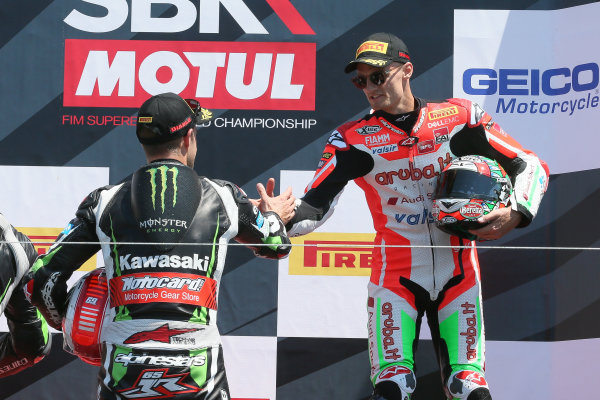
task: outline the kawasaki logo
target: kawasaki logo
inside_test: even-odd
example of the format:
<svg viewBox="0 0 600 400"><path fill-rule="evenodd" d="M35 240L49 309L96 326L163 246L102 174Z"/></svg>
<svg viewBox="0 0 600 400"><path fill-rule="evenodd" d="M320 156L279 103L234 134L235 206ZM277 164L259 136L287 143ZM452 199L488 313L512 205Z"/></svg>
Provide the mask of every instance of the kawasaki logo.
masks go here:
<svg viewBox="0 0 600 400"><path fill-rule="evenodd" d="M131 253L120 257L119 258L120 265L122 270L131 270L143 268L182 268L206 271L209 264L209 257L207 256L200 258L198 254L191 256L167 255L157 255L145 257L131 257Z"/></svg>
<svg viewBox="0 0 600 400"><path fill-rule="evenodd" d="M157 168L151 168L146 171L150 174L150 182L152 189L151 197L153 208L156 211L157 185L158 174L160 177L161 190L159 195L160 199L160 203L162 214L165 210L165 195L169 185L168 176L168 172L172 173L171 181L173 188L173 193L172 206L175 207L177 200L177 183L178 169L175 167L170 168L164 165Z"/></svg>

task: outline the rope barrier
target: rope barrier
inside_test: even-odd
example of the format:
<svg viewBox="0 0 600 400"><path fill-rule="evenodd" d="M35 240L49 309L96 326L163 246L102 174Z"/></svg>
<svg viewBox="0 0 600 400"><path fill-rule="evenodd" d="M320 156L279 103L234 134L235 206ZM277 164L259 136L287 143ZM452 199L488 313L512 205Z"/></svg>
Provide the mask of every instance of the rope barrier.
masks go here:
<svg viewBox="0 0 600 400"><path fill-rule="evenodd" d="M599 251L600 247L582 247L550 246L523 246L487 245L477 244L476 246L470 245L459 246L445 245L385 245L371 244L327 243L295 244L293 243L287 246L294 247L314 247L325 246L329 248L334 247L345 248L350 247L354 249L359 248L404 248L422 248L463 249L474 248L481 249L514 250L541 250L546 251L550 250L561 251ZM200 246L212 246L216 243L190 243L168 242L118 242L106 241L104 242L57 242L61 245L120 245L143 245L153 246L157 245ZM56 242L50 241L30 241L34 244L48 246ZM235 246L248 247L248 244L233 242L222 245L231 246ZM272 246L272 244L257 243L249 245L255 247ZM0 241L1 244L14 243L28 243L25 241L16 241L12 242L4 241Z"/></svg>

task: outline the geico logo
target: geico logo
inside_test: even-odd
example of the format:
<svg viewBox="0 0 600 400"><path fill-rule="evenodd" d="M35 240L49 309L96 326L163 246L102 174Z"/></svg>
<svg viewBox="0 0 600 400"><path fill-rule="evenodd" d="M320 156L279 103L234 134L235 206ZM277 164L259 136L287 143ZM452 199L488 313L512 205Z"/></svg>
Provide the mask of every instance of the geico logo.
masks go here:
<svg viewBox="0 0 600 400"><path fill-rule="evenodd" d="M331 267L342 268L371 268L373 247L365 247L371 246L374 242L352 241L314 241L308 240L304 242L304 267L320 267L327 268Z"/></svg>
<svg viewBox="0 0 600 400"><path fill-rule="evenodd" d="M203 42L163 42L155 41L83 40L70 39L65 41L65 65L64 106L121 107L136 107L151 94L170 92L178 93L183 97L203 98L203 106L212 108L235 109L285 109L314 110L316 47L314 43Z"/></svg>
<svg viewBox="0 0 600 400"><path fill-rule="evenodd" d="M410 160L408 168L403 168L393 171L386 171L375 174L375 181L381 185L390 185L394 184L395 177L396 178L402 181L409 180L418 181L424 178L427 179L435 178L439 175L439 171L443 169L445 165L449 164L451 160L451 156L448 152L445 157L437 157L437 165L432 163L421 168L413 166L415 165Z"/></svg>
<svg viewBox="0 0 600 400"><path fill-rule="evenodd" d="M161 356L139 355L135 355L132 353L127 354L118 354L115 359L115 362L122 364L126 367L131 364L140 364L158 366L187 367L194 366L203 366L206 362L206 357L202 355L190 356Z"/></svg>
<svg viewBox="0 0 600 400"><path fill-rule="evenodd" d="M195 279L174 277L152 277L147 275L141 278L137 277L131 277L127 276L122 278L123 285L121 290L125 292L130 290L163 288L176 289L181 289L185 286L187 286L189 290L196 291L200 291L205 283L206 279L203 277Z"/></svg>
<svg viewBox="0 0 600 400"><path fill-rule="evenodd" d="M201 259L196 253L192 256L166 255L157 255L145 257L140 257L138 256L132 257L130 253L119 257L120 268L123 270L131 270L143 268L181 268L198 270L203 271L207 270L209 263L209 257L205 256Z"/></svg>
<svg viewBox="0 0 600 400"><path fill-rule="evenodd" d="M192 27L196 21L196 15L199 20L199 33L220 33L220 13L221 5L247 34L269 34L266 29L242 0L198 0L194 2L187 0L131 0L131 32L179 32L184 31ZM87 15L75 9L71 11L64 20L69 26L82 31L100 33L113 31L125 24L129 15L129 9L127 0L81 0L102 7L106 10L93 12L97 16ZM273 0L267 0L268 4L293 34L316 34L289 1ZM154 4L174 6L176 14L168 17L152 17L152 8ZM198 4L197 10L194 3Z"/></svg>
<svg viewBox="0 0 600 400"><path fill-rule="evenodd" d="M538 95L542 93L549 96L555 96L567 94L572 90L576 92L588 91L598 88L600 79L599 64L591 62L578 65L572 68L564 67L544 70L536 69L506 69L472 68L464 71L462 82L463 90L466 94L475 95L490 95L498 93L500 95Z"/></svg>

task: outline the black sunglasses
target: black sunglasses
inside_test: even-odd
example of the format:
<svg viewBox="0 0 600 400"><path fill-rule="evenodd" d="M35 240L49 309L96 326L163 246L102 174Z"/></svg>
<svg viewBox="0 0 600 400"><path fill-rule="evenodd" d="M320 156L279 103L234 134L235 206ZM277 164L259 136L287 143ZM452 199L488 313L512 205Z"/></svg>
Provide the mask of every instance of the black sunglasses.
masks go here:
<svg viewBox="0 0 600 400"><path fill-rule="evenodd" d="M197 117L196 122L196 127L203 127L205 122L212 120L212 112L206 109L201 107L200 103L194 99L184 99L185 101L192 110Z"/></svg>
<svg viewBox="0 0 600 400"><path fill-rule="evenodd" d="M374 85L378 86L382 85L386 80L391 71L387 70L380 69L375 71L368 75L368 77L363 76L359 75L356 76L351 79L352 83L359 89L365 89L367 86L367 77Z"/></svg>
<svg viewBox="0 0 600 400"><path fill-rule="evenodd" d="M184 99L185 101L195 114L196 114L197 116L201 109L200 104L197 100L193 99Z"/></svg>

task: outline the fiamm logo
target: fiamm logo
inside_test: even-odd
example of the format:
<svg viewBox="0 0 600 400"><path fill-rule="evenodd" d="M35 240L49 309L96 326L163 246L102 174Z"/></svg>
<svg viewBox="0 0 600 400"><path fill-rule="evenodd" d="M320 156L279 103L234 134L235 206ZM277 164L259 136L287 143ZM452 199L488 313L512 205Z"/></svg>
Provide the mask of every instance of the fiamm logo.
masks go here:
<svg viewBox="0 0 600 400"><path fill-rule="evenodd" d="M157 168L151 168L145 171L150 174L151 197L153 208L155 211L158 203L160 206L161 212L164 213L168 187L171 186L172 190L170 194L172 197L171 203L172 207L175 207L177 200L177 177L179 172L177 167L168 168L165 164ZM160 182L160 193L157 192L158 186L158 182ZM169 175L171 175L170 179L168 179Z"/></svg>
<svg viewBox="0 0 600 400"><path fill-rule="evenodd" d="M30 227L16 227L17 230L29 237L35 248L40 255L45 253L55 240L60 233L65 229L63 228L52 228ZM94 270L97 266L97 257L95 254L93 257L87 260L79 270L82 271L89 271Z"/></svg>
<svg viewBox="0 0 600 400"><path fill-rule="evenodd" d="M290 239L293 245L301 245L292 251L289 258L289 275L357 276L369 276L371 271L373 244L376 234L358 233L312 233L307 235Z"/></svg>

